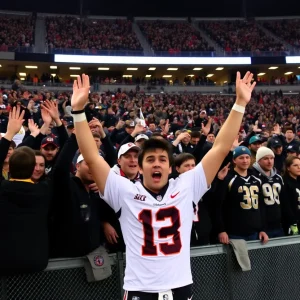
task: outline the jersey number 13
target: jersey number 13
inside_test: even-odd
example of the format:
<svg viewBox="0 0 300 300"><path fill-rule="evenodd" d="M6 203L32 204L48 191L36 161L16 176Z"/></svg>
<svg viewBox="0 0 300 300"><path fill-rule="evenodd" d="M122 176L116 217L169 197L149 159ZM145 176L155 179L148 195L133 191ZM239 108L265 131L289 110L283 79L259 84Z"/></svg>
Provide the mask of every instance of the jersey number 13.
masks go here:
<svg viewBox="0 0 300 300"><path fill-rule="evenodd" d="M157 256L157 247L159 247L160 252L166 255L170 255L175 254L180 252L182 246L179 229L181 225L180 218L180 214L179 210L175 207L171 207L167 208L162 208L157 211L154 216L152 210L145 209L140 212L138 218L141 223L142 223L144 235L144 243L142 247L142 256ZM153 222L165 221L168 217L171 221L171 225L166 227L161 227L158 231L158 238L166 238L172 236L173 243L161 243L155 244L154 239L154 233Z"/></svg>

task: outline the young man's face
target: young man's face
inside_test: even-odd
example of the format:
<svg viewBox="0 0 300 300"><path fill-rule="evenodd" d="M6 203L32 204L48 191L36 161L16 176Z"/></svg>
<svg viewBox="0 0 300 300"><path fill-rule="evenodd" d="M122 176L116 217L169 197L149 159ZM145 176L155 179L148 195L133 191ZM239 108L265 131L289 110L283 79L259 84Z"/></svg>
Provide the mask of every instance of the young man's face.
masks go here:
<svg viewBox="0 0 300 300"><path fill-rule="evenodd" d="M156 149L145 153L142 163L142 167L140 168L140 172L143 176L143 182L146 188L150 190L155 193L159 193L162 188L166 185L168 181L168 177L171 172L171 168L169 159L168 154L165 150L160 149Z"/></svg>
<svg viewBox="0 0 300 300"><path fill-rule="evenodd" d="M261 168L265 171L271 171L273 169L274 165L274 157L271 155L267 155L265 156L258 161L260 162L258 162Z"/></svg>
<svg viewBox="0 0 300 300"><path fill-rule="evenodd" d="M177 172L180 174L182 174L194 168L195 168L195 160L193 159L189 159L185 161L178 167L176 167Z"/></svg>
<svg viewBox="0 0 300 300"><path fill-rule="evenodd" d="M234 159L233 162L235 163L236 167L237 168L241 170L247 170L249 168L251 160L249 155L248 154L244 154L242 155L241 155Z"/></svg>

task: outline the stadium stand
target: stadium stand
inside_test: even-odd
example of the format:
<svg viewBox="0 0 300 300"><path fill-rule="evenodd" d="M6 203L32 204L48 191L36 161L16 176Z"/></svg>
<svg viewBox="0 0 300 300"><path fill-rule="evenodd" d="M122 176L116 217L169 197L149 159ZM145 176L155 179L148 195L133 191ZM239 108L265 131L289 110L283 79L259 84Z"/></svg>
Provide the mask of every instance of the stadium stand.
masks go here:
<svg viewBox="0 0 300 300"><path fill-rule="evenodd" d="M14 51L20 47L28 48L34 45L34 31L35 19L31 16L16 16L0 15L0 51Z"/></svg>
<svg viewBox="0 0 300 300"><path fill-rule="evenodd" d="M200 35L190 24L181 22L147 21L142 22L137 22L144 34L151 45L154 51L165 51L170 53L170 54L187 51L214 51Z"/></svg>
<svg viewBox="0 0 300 300"><path fill-rule="evenodd" d="M213 39L227 52L237 52L250 51L254 52L263 51L281 51L285 50L285 46L279 43L272 38L267 36L256 24L257 23L251 21L238 20L233 21L209 22L199 22L199 27L206 31L210 36Z"/></svg>
<svg viewBox="0 0 300 300"><path fill-rule="evenodd" d="M94 20L86 19L82 21L78 18L66 16L67 17L57 17L47 18L46 22L47 32L47 43L50 49L60 48L102 50L142 50L141 46L136 36L131 27L132 25L130 21L124 20Z"/></svg>
<svg viewBox="0 0 300 300"><path fill-rule="evenodd" d="M300 20L298 19L295 19L291 20L278 20L266 21L262 22L263 26L284 40L289 44L295 47L299 48L300 46Z"/></svg>

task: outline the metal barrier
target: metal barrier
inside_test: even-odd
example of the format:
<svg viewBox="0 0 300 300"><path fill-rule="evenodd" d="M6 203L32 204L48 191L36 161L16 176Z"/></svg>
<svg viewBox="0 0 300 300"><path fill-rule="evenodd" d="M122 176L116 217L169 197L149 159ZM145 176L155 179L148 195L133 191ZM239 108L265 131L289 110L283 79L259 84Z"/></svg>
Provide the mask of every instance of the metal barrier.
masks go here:
<svg viewBox="0 0 300 300"><path fill-rule="evenodd" d="M300 274L300 236L271 240L267 245L263 245L259 242L249 242L248 247L252 270L248 272L242 272L230 247L225 247L218 245L195 248L191 249L191 263L194 282L193 289L194 295L192 300L295 300L300 300L299 282ZM0 300L105 300L122 300L122 290L125 262L122 254L110 256L113 273L111 277L102 281L88 284L83 266L85 259L61 259L51 260L45 271L28 275L11 276L0 278Z"/></svg>

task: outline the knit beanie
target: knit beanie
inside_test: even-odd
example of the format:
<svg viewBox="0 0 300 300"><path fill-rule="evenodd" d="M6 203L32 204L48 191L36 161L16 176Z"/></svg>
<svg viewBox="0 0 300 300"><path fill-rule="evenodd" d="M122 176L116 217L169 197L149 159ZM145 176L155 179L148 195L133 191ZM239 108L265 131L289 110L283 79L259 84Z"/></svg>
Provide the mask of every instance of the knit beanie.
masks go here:
<svg viewBox="0 0 300 300"><path fill-rule="evenodd" d="M256 162L257 162L265 156L270 155L274 157L275 157L274 152L270 149L266 147L261 147L257 150L256 157Z"/></svg>

